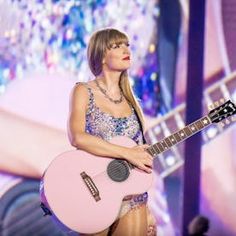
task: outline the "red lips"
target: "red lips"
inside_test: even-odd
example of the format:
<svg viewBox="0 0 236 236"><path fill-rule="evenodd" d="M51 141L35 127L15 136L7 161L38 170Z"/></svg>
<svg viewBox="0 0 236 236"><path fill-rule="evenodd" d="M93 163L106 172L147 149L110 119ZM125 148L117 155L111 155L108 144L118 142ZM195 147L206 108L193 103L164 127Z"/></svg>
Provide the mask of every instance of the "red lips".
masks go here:
<svg viewBox="0 0 236 236"><path fill-rule="evenodd" d="M130 57L128 56L122 59L123 60L130 60Z"/></svg>

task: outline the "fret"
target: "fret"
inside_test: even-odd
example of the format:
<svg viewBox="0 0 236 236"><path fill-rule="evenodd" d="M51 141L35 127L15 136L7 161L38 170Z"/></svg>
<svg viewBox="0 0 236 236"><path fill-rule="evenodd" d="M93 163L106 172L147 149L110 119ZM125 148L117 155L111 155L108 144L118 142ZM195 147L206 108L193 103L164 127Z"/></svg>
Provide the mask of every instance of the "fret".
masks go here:
<svg viewBox="0 0 236 236"><path fill-rule="evenodd" d="M202 125L202 129L207 126L208 126L209 122L207 118L206 117L202 117L204 118L200 119L200 121Z"/></svg>
<svg viewBox="0 0 236 236"><path fill-rule="evenodd" d="M174 136L175 135L170 135L169 138L171 141L172 145L176 144L177 142L177 141Z"/></svg>
<svg viewBox="0 0 236 236"><path fill-rule="evenodd" d="M196 121L195 123L198 129L198 131L202 129L204 127L200 120Z"/></svg>
<svg viewBox="0 0 236 236"><path fill-rule="evenodd" d="M153 156L155 156L157 154L155 149L153 145L152 144L151 149L153 152Z"/></svg>
<svg viewBox="0 0 236 236"><path fill-rule="evenodd" d="M181 138L181 140L185 138L186 136L185 131L184 133L184 129L183 129L178 132L178 133Z"/></svg>
<svg viewBox="0 0 236 236"><path fill-rule="evenodd" d="M160 152L157 145L155 144L154 143L153 147L157 155L158 154L160 153Z"/></svg>
<svg viewBox="0 0 236 236"><path fill-rule="evenodd" d="M155 145L157 145L159 150L162 152L164 151L164 148L160 142Z"/></svg>
<svg viewBox="0 0 236 236"><path fill-rule="evenodd" d="M155 149L154 151L153 146L150 146L147 150L149 153L150 154L153 156L155 155Z"/></svg>
<svg viewBox="0 0 236 236"><path fill-rule="evenodd" d="M207 117L203 117L201 120L202 124L203 122L204 127L209 125L211 123Z"/></svg>
<svg viewBox="0 0 236 236"><path fill-rule="evenodd" d="M165 143L165 139L164 138L161 142L161 143L164 148L164 150L168 150L169 148L166 142Z"/></svg>
<svg viewBox="0 0 236 236"><path fill-rule="evenodd" d="M196 133L198 131L198 127L196 126L195 122L193 123L189 125L188 125L191 130L192 134Z"/></svg>
<svg viewBox="0 0 236 236"><path fill-rule="evenodd" d="M171 148L172 144L170 140L168 136L166 139L165 137L165 141L167 144L169 148L170 146Z"/></svg>
<svg viewBox="0 0 236 236"><path fill-rule="evenodd" d="M203 128L204 128L204 124L202 120L200 120L200 122L202 126L202 128L200 130Z"/></svg>
<svg viewBox="0 0 236 236"><path fill-rule="evenodd" d="M177 134L179 133L177 133L173 134L173 135L177 141L178 142L182 141L181 140L181 137Z"/></svg>
<svg viewBox="0 0 236 236"><path fill-rule="evenodd" d="M190 136L192 134L191 130L187 125L184 129L184 132L188 135L186 136Z"/></svg>

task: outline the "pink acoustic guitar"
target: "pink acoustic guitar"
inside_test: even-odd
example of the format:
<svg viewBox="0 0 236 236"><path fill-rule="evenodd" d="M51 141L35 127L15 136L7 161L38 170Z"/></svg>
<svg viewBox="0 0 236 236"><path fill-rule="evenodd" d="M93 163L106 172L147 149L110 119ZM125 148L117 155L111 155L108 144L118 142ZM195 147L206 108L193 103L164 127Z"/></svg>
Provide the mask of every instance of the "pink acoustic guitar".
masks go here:
<svg viewBox="0 0 236 236"><path fill-rule="evenodd" d="M128 195L139 194L146 192L152 186L153 175L140 170L124 160L111 158L99 157L81 150L76 150L63 153L55 158L46 170L42 179L41 190L40 188L42 205L46 213L50 214L56 221L77 232L88 234L100 232L110 226L117 219L123 198ZM236 106L229 100L222 105L210 111L208 115L186 126L177 132L150 146L147 150L154 157L189 137L213 123L217 123L228 117L236 114ZM111 140L112 143L129 147L137 145L133 140L123 136L124 137L116 137Z"/></svg>

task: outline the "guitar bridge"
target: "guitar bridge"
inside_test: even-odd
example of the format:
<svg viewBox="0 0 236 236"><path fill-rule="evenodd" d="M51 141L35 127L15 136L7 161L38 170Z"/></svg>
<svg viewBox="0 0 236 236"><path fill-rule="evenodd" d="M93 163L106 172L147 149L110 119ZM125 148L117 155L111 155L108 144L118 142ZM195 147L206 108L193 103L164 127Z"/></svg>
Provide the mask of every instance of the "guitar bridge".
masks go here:
<svg viewBox="0 0 236 236"><path fill-rule="evenodd" d="M80 173L80 174L87 187L92 195L96 202L102 199L100 197L99 195L99 192L91 177L89 176L84 172Z"/></svg>

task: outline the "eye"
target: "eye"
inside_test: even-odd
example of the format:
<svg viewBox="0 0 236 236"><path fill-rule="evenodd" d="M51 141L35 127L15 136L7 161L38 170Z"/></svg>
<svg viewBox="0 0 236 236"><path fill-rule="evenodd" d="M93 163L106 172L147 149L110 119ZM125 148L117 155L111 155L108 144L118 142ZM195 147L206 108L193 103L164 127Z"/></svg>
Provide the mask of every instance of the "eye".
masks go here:
<svg viewBox="0 0 236 236"><path fill-rule="evenodd" d="M117 44L113 44L111 48L113 49L120 48L121 48L122 44L124 47L124 44L127 48L128 47L131 45L128 43L115 43Z"/></svg>
<svg viewBox="0 0 236 236"><path fill-rule="evenodd" d="M113 49L120 48L120 44L113 44L112 47Z"/></svg>

